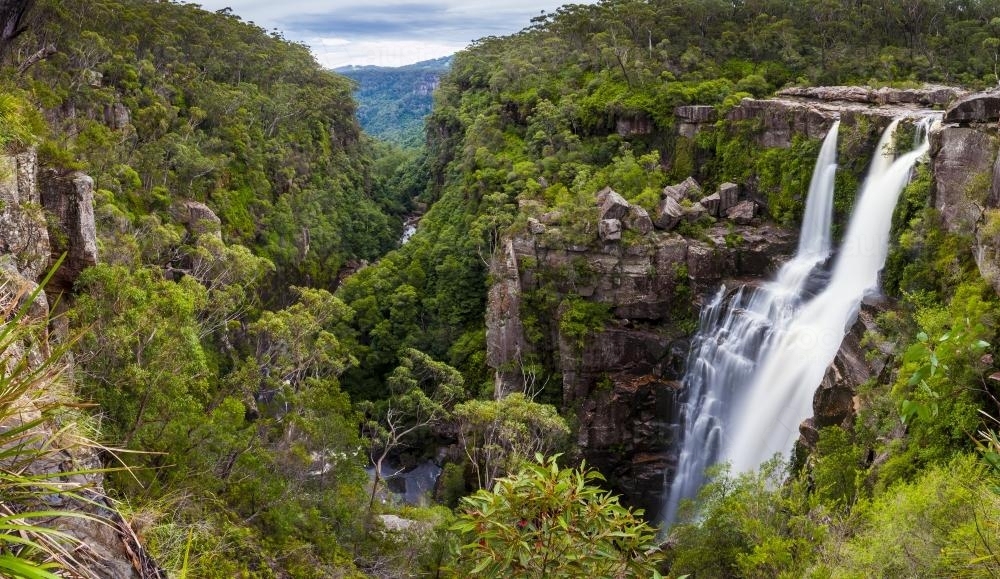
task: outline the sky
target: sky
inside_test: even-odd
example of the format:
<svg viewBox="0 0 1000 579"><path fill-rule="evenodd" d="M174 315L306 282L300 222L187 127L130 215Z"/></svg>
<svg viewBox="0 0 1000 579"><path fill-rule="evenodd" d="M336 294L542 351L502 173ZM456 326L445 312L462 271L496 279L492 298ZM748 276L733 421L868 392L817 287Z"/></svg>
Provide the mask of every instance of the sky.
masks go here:
<svg viewBox="0 0 1000 579"><path fill-rule="evenodd" d="M551 11L567 1L550 0L311 0L202 0L195 2L207 10L231 9L233 13L269 31L277 28L287 39L308 44L320 63L329 68L351 65L399 66L449 55L463 48L474 40L488 36L514 33L530 25L530 19L541 14L542 10Z"/></svg>

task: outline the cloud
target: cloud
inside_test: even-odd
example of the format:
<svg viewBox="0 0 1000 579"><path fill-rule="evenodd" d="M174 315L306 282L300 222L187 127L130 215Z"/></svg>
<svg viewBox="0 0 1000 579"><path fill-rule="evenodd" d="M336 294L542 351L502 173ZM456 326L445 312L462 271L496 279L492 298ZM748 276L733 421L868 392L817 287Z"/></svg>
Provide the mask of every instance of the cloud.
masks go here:
<svg viewBox="0 0 1000 579"><path fill-rule="evenodd" d="M200 3L207 11L230 7L235 14L266 29L278 28L290 40L304 42L311 46L318 60L326 66L340 66L344 64L376 64L388 66L406 64L450 54L483 37L513 33L529 25L532 17L538 15L542 8L554 10L561 0L504 0L500 3L495 0L320 0L205 0Z"/></svg>
<svg viewBox="0 0 1000 579"><path fill-rule="evenodd" d="M338 38L317 38L309 41L317 60L326 68L335 68L348 65L400 66L416 62L438 58L452 54L464 48L466 44L456 43L397 40L361 41L348 41Z"/></svg>
<svg viewBox="0 0 1000 579"><path fill-rule="evenodd" d="M467 43L484 36L514 32L528 22L528 18L519 18L506 10L475 11L472 6L458 6L444 2L428 3L359 4L330 7L322 13L304 14L290 14L279 19L279 28L311 35L345 37L361 40L388 39L396 40L433 39Z"/></svg>

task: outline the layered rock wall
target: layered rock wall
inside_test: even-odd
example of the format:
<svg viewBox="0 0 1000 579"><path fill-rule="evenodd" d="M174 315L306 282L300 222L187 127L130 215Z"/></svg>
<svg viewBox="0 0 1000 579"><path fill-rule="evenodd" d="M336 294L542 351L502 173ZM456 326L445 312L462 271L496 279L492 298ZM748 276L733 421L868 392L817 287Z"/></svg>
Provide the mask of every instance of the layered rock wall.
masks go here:
<svg viewBox="0 0 1000 579"><path fill-rule="evenodd" d="M547 213L530 220L525 231L506 240L494 264L487 314L489 363L497 372L497 396L525 387L524 359L544 352L562 376L563 406L574 412L578 422L577 441L584 457L603 472L615 488L654 517L660 506L662 489L676 462L673 417L696 311L708 294L725 285L767 278L794 250L796 232L763 223L757 218L755 182L733 183L739 198L707 195L688 183L665 189L655 215L647 216L656 230L629 226L626 208L606 191L600 193L598 217L615 221L616 228L603 228L604 235L588 243L566 243L560 231L559 214ZM896 117L915 119L937 113L946 103L962 99L945 117L953 119L932 133L933 202L952 231L976 232L975 254L982 270L1000 292L1000 234L990 239L982 230L989 209L1000 206L1000 164L996 131L992 95L971 95L945 86L920 89L871 89L864 87L824 87L786 90L775 99L745 99L719 122L710 107L679 107L677 113L679 136L691 138L702 130L726 130L738 124L761 149L790 147L795 138L822 139L836 118L849 129L855 152L869 157L882 130ZM874 312L866 306L813 399L815 416L802 425L803 442L809 445L823 426L850 424L856 411L856 386L882 371L886 356L867 360L859 340L872 323ZM553 285L559 299L571 295L608 305L613 315L608 323L581 342L560 334L558 320L550 320L546 337L532 344L524 334L525 295L542 287L554 272L570 272ZM715 224L696 240L666 231L709 214L731 219ZM622 229L640 233L623 242ZM724 202L730 206L724 214L717 207Z"/></svg>

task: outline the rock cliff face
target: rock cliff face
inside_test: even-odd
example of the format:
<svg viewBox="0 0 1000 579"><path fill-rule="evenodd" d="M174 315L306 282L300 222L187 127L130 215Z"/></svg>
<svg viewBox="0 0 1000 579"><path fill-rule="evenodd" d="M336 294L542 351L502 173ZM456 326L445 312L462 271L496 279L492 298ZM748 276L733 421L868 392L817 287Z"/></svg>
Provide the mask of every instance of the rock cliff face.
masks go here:
<svg viewBox="0 0 1000 579"><path fill-rule="evenodd" d="M578 423L577 442L588 462L601 470L615 488L652 514L658 512L666 472L671 472L676 459L670 448L674 429L670 422L688 348L687 340L694 326L701 299L724 280L758 278L770 274L794 249L794 233L771 224L754 226L717 223L698 241L660 230L650 231L629 245L615 240L579 246L562 242L560 226L552 225L505 239L501 255L494 260L487 316L488 362L496 371L497 396L525 389L526 361L533 357L552 358L562 378L562 404L575 410ZM558 301L567 296L578 296L610 306L611 320L581 342L562 333L557 322L548 324L548 335L532 344L526 337L523 318L525 296L543 289L555 292Z"/></svg>
<svg viewBox="0 0 1000 579"><path fill-rule="evenodd" d="M676 458L671 421L697 310L708 295L722 285L767 277L794 251L796 232L760 222L754 182L732 184L738 197L720 191L708 196L687 182L665 189L656 215L648 216L657 229L651 231L629 225L626 209L606 191L599 194L598 218L616 223L592 228L604 234L588 243L566 243L558 215L542 214L531 220L525 231L506 240L493 265L487 316L488 363L496 372L497 396L525 388L524 360L547 357L562 376L562 404L575 412L578 422L577 441L584 457L603 472L613 487L654 517L659 509L664 482L672 476ZM717 123L714 108L693 106L677 108L678 134L689 139L702 130L725 130L737 122L761 148L788 148L796 135L820 140L838 117L844 127L856 127L853 137L867 158L882 130L895 117L920 118L955 101L945 118L954 120L932 133L933 201L951 230L976 234L976 257L983 273L1000 292L1000 233L1000 211L993 230L984 226L994 208L1000 208L1000 139L991 123L1000 117L992 94L974 95L943 86L920 89L871 89L864 87L821 87L785 90L774 99L745 99ZM867 361L859 340L873 320L874 310L866 305L814 398L815 416L801 425L802 444L814 444L819 427L849 424L854 418L856 386L882 371L886 356ZM543 288L555 292L557 300L571 294L609 306L611 319L581 342L561 334L557 320L551 320L542 339L527 339L524 316L531 313L524 299ZM710 212L730 220L713 226L696 240L665 231Z"/></svg>
<svg viewBox="0 0 1000 579"><path fill-rule="evenodd" d="M93 208L93 182L88 176L78 172L65 173L39 168L35 151L30 149L14 155L0 155L0 304L11 304L31 293L63 252L67 257L46 288L47 293L69 291L80 272L98 260ZM64 518L52 523L63 532L78 539L81 547L73 553L82 577L112 578L155 577L158 571L145 555L135 535L103 495L101 474L79 474L71 471L101 468L95 450L74 445L62 446L60 441L72 440L73 436L57 432L45 422L33 429L39 440L52 440L54 451L30 467L33 472L53 476L88 498L86 502L54 497L47 503L48 507L85 511L101 519ZM41 417L41 407L56 399L73 395L57 381L45 381L45 392L32 392L18 404L18 416L0 426L6 429ZM25 355L34 364L49 354L49 344L43 341L35 344L15 344L3 353L7 358ZM32 319L45 320L50 310L46 292L41 292L28 314Z"/></svg>

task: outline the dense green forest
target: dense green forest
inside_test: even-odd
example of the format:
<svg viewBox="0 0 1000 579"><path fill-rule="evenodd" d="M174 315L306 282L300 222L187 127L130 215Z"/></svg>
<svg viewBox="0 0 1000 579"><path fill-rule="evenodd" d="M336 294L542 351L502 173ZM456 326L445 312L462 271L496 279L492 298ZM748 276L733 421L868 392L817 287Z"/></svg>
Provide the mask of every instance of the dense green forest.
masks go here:
<svg viewBox="0 0 1000 579"><path fill-rule="evenodd" d="M334 70L358 83L354 95L358 102L357 116L363 131L377 138L404 147L415 147L423 143L425 119L432 109L434 89L438 86L441 77L450 68L451 56L398 67L364 66L345 66Z"/></svg>
<svg viewBox="0 0 1000 579"><path fill-rule="evenodd" d="M92 428L113 448L105 462L131 469L109 473L105 485L163 568L192 577L499 576L696 576L701 577L994 576L1000 572L1000 448L987 415L1000 415L997 386L985 376L997 331L998 296L978 275L966 239L943 232L929 203L930 176L922 172L904 194L885 289L896 301L870 342L896 344L891 369L857 395L864 405L854 430L824 429L813 455L744 475L718 474L687 519L659 546L654 529L604 491L600 475L579 464L573 445L573 409L563 406L559 369L548 359L532 360L540 392L494 399L493 374L486 364L485 311L489 264L503 236L526 228L526 208L562 210L572 244L593 244L594 193L609 184L632 202L651 210L663 186L694 174L710 187L750 169L773 174L782 162L725 139L695 145L721 154L701 165L691 143L675 138L673 110L683 104L711 105L723 113L745 96L766 96L787 85L948 83L979 89L999 82L1000 5L976 0L616 1L567 6L535 19L518 35L482 39L456 55L435 94L422 148L415 156L360 131L352 81L322 69L305 48L242 21L234 13L153 0L37 0L4 57L3 86L28 129L4 142L10 151L34 141L43 167L93 176L100 264L86 269L60 304L70 323L77 392L92 408ZM368 483L367 465L380 482L395 464L412 465L450 446L432 507L396 506ZM608 313L577 295L561 304L552 293L538 292L529 299L531 330L563 323L583 339ZM795 224L802 206L778 176L769 196L774 221ZM416 236L397 248L403 217L416 203L430 206ZM385 513L412 522L402 531L386 531Z"/></svg>

